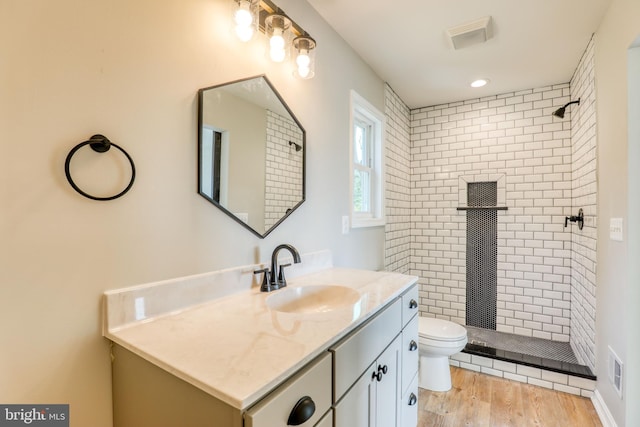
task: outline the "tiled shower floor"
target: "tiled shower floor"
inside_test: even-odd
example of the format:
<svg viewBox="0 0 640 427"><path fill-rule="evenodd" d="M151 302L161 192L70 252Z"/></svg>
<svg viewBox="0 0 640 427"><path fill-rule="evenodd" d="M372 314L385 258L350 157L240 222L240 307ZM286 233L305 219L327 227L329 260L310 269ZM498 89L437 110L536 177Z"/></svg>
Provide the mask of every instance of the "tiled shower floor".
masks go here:
<svg viewBox="0 0 640 427"><path fill-rule="evenodd" d="M468 343L464 352L526 365L544 368L558 372L566 373L588 378L595 378L588 367L579 364L569 344L537 338L527 337L469 326L465 326L468 333Z"/></svg>

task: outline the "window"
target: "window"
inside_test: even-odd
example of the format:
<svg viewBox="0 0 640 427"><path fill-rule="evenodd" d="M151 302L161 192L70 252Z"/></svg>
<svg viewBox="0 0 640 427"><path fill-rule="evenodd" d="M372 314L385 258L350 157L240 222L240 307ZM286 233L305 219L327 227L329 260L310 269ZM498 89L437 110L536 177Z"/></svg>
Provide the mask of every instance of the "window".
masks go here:
<svg viewBox="0 0 640 427"><path fill-rule="evenodd" d="M360 227L377 226L384 225L383 201L383 130L384 116L376 108L355 92L351 90L351 126L350 149L351 166L350 175L351 201L351 226L355 228Z"/></svg>

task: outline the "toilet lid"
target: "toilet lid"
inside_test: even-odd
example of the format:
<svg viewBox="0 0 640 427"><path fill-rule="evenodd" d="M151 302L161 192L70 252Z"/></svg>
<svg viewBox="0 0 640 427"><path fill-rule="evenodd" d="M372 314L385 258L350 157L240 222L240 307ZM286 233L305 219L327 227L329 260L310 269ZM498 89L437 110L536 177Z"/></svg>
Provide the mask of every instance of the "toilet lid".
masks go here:
<svg viewBox="0 0 640 427"><path fill-rule="evenodd" d="M456 341L466 338L467 332L464 327L453 322L441 319L424 317L419 317L419 336L425 338L443 341Z"/></svg>

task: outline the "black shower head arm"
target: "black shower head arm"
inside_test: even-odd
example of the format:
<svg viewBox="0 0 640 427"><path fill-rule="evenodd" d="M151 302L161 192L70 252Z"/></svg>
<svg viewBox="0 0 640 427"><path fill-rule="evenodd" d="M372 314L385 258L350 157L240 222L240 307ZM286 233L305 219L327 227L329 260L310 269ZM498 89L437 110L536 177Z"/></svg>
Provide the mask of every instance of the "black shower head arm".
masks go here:
<svg viewBox="0 0 640 427"><path fill-rule="evenodd" d="M580 102L580 98L577 99L579 100L573 101L572 101L566 104L563 108L565 108L566 109L569 105L574 104L578 104L579 106Z"/></svg>

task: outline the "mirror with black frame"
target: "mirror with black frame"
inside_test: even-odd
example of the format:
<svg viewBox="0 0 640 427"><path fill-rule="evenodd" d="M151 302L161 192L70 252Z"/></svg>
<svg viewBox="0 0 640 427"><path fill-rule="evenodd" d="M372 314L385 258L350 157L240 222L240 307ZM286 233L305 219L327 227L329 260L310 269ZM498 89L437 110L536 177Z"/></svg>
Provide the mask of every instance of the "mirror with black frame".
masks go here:
<svg viewBox="0 0 640 427"><path fill-rule="evenodd" d="M199 110L198 137L198 193L262 239L273 230L305 200L305 131L266 76L262 75L198 90Z"/></svg>

